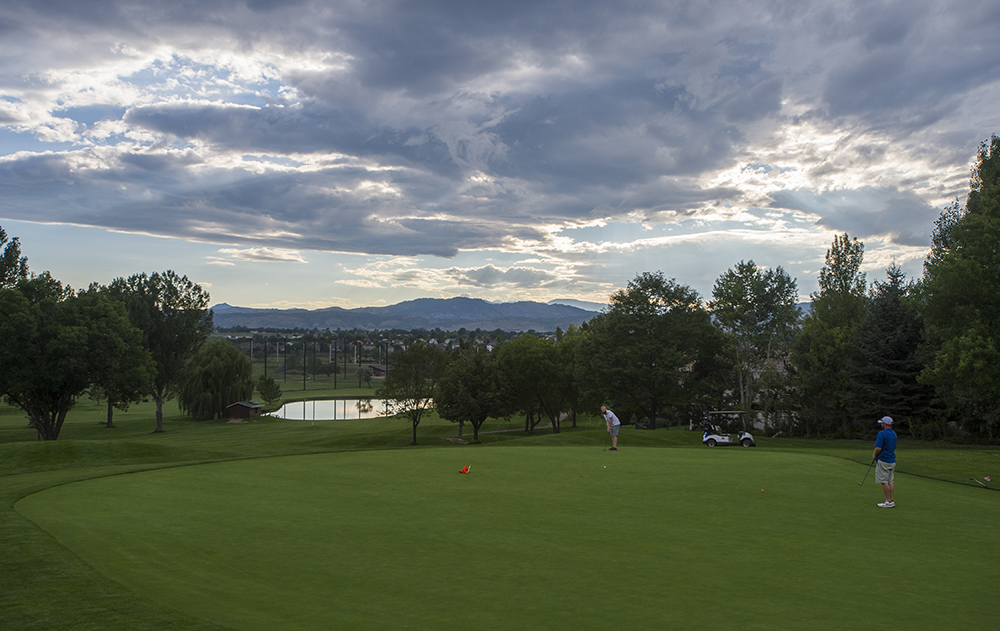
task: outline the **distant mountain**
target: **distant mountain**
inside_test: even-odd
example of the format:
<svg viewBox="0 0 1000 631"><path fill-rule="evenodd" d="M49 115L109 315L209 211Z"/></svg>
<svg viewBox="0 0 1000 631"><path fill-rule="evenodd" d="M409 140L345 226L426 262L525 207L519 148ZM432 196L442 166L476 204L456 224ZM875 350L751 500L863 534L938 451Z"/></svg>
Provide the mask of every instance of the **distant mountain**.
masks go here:
<svg viewBox="0 0 1000 631"><path fill-rule="evenodd" d="M566 304L546 304L528 301L497 304L478 299L457 297L449 299L426 298L408 301L385 307L367 307L352 309L333 307L315 310L295 309L259 309L233 306L223 303L212 307L215 327L226 328L241 326L257 330L273 328L335 329L413 329L417 328L451 330L468 329L519 331L534 330L544 332L553 331L558 327L565 329L571 324L579 325L597 315L597 309L589 310Z"/></svg>
<svg viewBox="0 0 1000 631"><path fill-rule="evenodd" d="M600 312L607 308L607 304L569 299L556 299L548 302L549 305L564 305L573 306L587 311Z"/></svg>

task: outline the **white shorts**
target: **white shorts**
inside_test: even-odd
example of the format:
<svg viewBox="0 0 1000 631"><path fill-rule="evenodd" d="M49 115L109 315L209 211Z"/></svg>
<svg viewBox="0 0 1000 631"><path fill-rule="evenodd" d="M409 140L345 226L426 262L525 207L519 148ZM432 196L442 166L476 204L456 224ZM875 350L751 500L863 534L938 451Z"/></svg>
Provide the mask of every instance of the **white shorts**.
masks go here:
<svg viewBox="0 0 1000 631"><path fill-rule="evenodd" d="M876 464L875 479L876 483L885 484L892 483L894 479L894 473L895 463L888 463L881 461L877 461Z"/></svg>

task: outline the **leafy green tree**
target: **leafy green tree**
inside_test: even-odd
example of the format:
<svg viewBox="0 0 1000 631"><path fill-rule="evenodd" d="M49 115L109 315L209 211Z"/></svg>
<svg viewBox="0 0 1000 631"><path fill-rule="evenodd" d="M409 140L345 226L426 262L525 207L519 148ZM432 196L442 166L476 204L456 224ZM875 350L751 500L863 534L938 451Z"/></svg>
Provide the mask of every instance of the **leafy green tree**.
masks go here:
<svg viewBox="0 0 1000 631"><path fill-rule="evenodd" d="M262 375L257 381L256 388L265 402L269 404L281 399L283 393L279 384L271 377Z"/></svg>
<svg viewBox="0 0 1000 631"><path fill-rule="evenodd" d="M437 395L438 383L447 365L447 355L435 347L423 342L417 342L406 349L394 352L394 363L386 375L383 385L378 391L378 395L386 400L387 410L390 414L404 416L412 423L413 445L417 445L417 428L423 416L432 409Z"/></svg>
<svg viewBox="0 0 1000 631"><path fill-rule="evenodd" d="M253 395L254 383L252 376L252 364L250 359L228 341L223 339L212 339L201 346L189 362L178 393L178 402L181 409L191 417L203 419L220 419L226 415L228 406L237 402L247 400Z"/></svg>
<svg viewBox="0 0 1000 631"><path fill-rule="evenodd" d="M566 365L570 371L571 385L568 393L569 419L575 429L577 420L577 413L581 411L584 403L581 388L581 384L577 376L576 368L578 354L587 334L583 329L571 323L564 334L557 327L557 345L559 352L559 361Z"/></svg>
<svg viewBox="0 0 1000 631"><path fill-rule="evenodd" d="M157 367L149 385L150 394L156 404L156 432L163 432L163 402L175 395L181 383L188 360L208 338L212 331L212 313L208 308L210 295L185 276L179 276L169 269L163 273L154 273L148 276L144 273L114 280L109 287L110 296L124 303L132 323L143 332L143 346L149 351Z"/></svg>
<svg viewBox="0 0 1000 631"><path fill-rule="evenodd" d="M797 305L798 293L796 283L780 266L774 269L762 269L751 260L740 263L720 276L713 287L713 300L708 304L717 325L730 339L729 347L734 363L735 390L739 397L739 408L745 411L753 419L752 408L777 412L789 392L791 371L790 356L791 344L798 331L800 311Z"/></svg>
<svg viewBox="0 0 1000 631"><path fill-rule="evenodd" d="M922 374L922 379L933 386L947 406L949 416L961 422L968 430L983 433L994 441L1000 428L1000 306L996 303L1000 292L1000 250L996 247L1000 240L1000 137L994 135L990 140L981 144L970 182L970 190L964 211L960 211L957 204L943 214L936 226L931 253L925 262L920 294L928 344L928 352L932 357Z"/></svg>
<svg viewBox="0 0 1000 631"><path fill-rule="evenodd" d="M804 318L801 331L793 344L792 359L798 370L798 382L802 413L806 433L838 431L845 436L853 436L860 427L859 422L851 420L848 408L850 381L850 354L856 329L865 316L867 311L866 276L860 271L863 260L864 244L844 234L835 236L832 246L826 253L826 262L820 273L818 292L811 295L812 301L809 313Z"/></svg>
<svg viewBox="0 0 1000 631"><path fill-rule="evenodd" d="M589 405L614 404L620 416L627 414L648 418L650 428L655 428L657 417L672 415L681 419L689 418L720 402L728 363L724 356L724 336L713 324L697 293L689 287L665 278L661 272L638 274L625 288L612 295L609 309L589 322L589 332L578 352L577 375L586 393Z"/></svg>
<svg viewBox="0 0 1000 631"><path fill-rule="evenodd" d="M874 282L869 294L869 306L866 316L858 326L852 344L848 406L851 414L856 418L872 421L886 415L913 427L927 420L933 397L933 389L917 381L924 364L919 354L923 336L923 320L909 296L914 286L906 282L905 275L899 267L894 264L886 270L887 280Z"/></svg>
<svg viewBox="0 0 1000 631"><path fill-rule="evenodd" d="M497 352L497 361L509 380L513 407L528 415L537 411L551 422L554 433L560 433L560 415L570 410L574 397L573 358L562 350L554 340L523 334L514 340L500 346ZM534 430L532 424L528 430Z"/></svg>
<svg viewBox="0 0 1000 631"><path fill-rule="evenodd" d="M104 376L116 357L136 357L139 340L123 306L100 295L80 297L46 273L19 282L15 289L0 289L0 389L8 403L24 409L41 440L57 440L67 414L79 396L93 383Z"/></svg>
<svg viewBox="0 0 1000 631"><path fill-rule="evenodd" d="M358 380L359 389L364 381L370 389L371 385L371 381L373 377L373 369L369 366L359 366L355 371L355 376Z"/></svg>
<svg viewBox="0 0 1000 631"><path fill-rule="evenodd" d="M21 256L19 239L15 237L8 241L8 236L1 226L0 229L0 247L4 247L0 257L0 289L13 288L18 281L27 279L28 273L27 258Z"/></svg>
<svg viewBox="0 0 1000 631"><path fill-rule="evenodd" d="M508 416L512 412L510 388L504 373L490 355L481 347L465 347L458 351L454 359L449 365L439 383L439 389L436 404L440 417L461 424L469 421L473 427L473 440L478 441L479 429L488 418L496 418Z"/></svg>
<svg viewBox="0 0 1000 631"><path fill-rule="evenodd" d="M131 404L142 401L148 393L148 385L156 368L148 351L142 346L142 332L132 326L123 339L122 332L97 330L95 343L99 348L108 350L95 354L93 360L94 366L93 385L104 397L107 407L106 427L114 428L113 419L114 409L127 411ZM81 301L92 306L103 300L110 300L107 288L95 284L77 296ZM116 303L125 314L124 305Z"/></svg>

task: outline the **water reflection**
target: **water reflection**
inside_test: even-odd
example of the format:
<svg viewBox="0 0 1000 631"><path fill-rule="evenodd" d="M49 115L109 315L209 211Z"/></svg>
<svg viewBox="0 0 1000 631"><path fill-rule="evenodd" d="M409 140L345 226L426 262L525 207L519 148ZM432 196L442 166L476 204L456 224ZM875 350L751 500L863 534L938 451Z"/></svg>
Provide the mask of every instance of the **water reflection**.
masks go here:
<svg viewBox="0 0 1000 631"><path fill-rule="evenodd" d="M378 418L386 415L385 401L378 399L337 399L335 400L323 400L303 401L287 403L275 412L270 413L270 416L291 420L354 420Z"/></svg>

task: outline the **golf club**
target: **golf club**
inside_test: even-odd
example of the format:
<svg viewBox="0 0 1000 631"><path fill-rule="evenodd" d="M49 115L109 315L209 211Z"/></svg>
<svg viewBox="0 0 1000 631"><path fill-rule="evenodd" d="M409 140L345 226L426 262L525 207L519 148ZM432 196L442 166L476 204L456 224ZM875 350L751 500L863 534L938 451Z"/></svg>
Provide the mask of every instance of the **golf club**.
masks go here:
<svg viewBox="0 0 1000 631"><path fill-rule="evenodd" d="M977 479L978 478L971 477L969 479L974 481L981 486L985 488L989 488L988 486Z"/></svg>
<svg viewBox="0 0 1000 631"><path fill-rule="evenodd" d="M875 463L875 459L873 459L868 468L864 477L862 481L858 483L857 482L858 486L863 486L864 481L866 480L867 476L870 471L872 466Z"/></svg>

